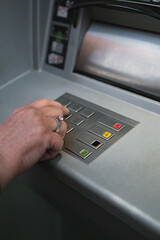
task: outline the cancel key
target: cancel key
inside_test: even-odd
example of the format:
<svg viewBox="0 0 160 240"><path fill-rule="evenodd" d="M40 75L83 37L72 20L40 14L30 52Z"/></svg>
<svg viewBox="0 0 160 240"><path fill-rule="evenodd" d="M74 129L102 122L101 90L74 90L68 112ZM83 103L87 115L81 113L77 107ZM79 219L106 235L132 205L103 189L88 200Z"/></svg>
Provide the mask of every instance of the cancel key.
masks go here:
<svg viewBox="0 0 160 240"><path fill-rule="evenodd" d="M116 119L113 119L108 117L104 117L100 119L99 122L101 125L107 126L117 131L123 130L122 129L126 126L123 124L119 122L121 121L117 121Z"/></svg>

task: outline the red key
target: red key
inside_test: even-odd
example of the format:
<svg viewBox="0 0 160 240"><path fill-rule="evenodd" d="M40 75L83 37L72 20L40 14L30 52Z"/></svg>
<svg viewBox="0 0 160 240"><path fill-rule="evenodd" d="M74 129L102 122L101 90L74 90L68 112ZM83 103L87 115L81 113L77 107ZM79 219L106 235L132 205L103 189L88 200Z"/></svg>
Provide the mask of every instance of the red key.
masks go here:
<svg viewBox="0 0 160 240"><path fill-rule="evenodd" d="M121 128L122 128L123 125L122 125L118 123L117 123L112 127L118 130Z"/></svg>

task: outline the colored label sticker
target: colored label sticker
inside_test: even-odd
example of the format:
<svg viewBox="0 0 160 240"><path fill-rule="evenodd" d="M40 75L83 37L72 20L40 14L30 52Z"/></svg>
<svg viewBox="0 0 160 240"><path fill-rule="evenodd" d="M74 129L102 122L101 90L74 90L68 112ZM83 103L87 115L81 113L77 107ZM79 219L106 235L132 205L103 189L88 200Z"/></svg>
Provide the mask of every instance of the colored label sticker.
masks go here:
<svg viewBox="0 0 160 240"><path fill-rule="evenodd" d="M58 31L56 37L56 41L57 43L61 43L62 39L62 32L60 31Z"/></svg>
<svg viewBox="0 0 160 240"><path fill-rule="evenodd" d="M89 151L85 149L83 149L80 153L81 156L86 157L89 153Z"/></svg>
<svg viewBox="0 0 160 240"><path fill-rule="evenodd" d="M64 60L64 57L60 55L52 53L51 52L48 56L48 63L51 64L62 64Z"/></svg>
<svg viewBox="0 0 160 240"><path fill-rule="evenodd" d="M68 7L63 6L59 6L57 11L57 15L58 17L67 18L68 16Z"/></svg>
<svg viewBox="0 0 160 240"><path fill-rule="evenodd" d="M106 138L107 140L110 136L111 137L112 134L109 132L105 132L102 136Z"/></svg>
<svg viewBox="0 0 160 240"><path fill-rule="evenodd" d="M52 45L51 47L52 51L62 54L64 45L61 43L59 43L55 41L54 42L53 40Z"/></svg>
<svg viewBox="0 0 160 240"><path fill-rule="evenodd" d="M123 125L122 125L118 123L116 123L113 127L114 129L119 130L121 129Z"/></svg>

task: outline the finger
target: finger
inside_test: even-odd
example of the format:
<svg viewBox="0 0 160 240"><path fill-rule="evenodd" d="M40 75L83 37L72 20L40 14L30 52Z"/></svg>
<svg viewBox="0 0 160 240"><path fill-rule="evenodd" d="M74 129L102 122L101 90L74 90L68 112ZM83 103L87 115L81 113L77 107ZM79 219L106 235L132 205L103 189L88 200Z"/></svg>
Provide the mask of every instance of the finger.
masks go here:
<svg viewBox="0 0 160 240"><path fill-rule="evenodd" d="M65 121L56 120L55 118L50 118L50 117L46 119L46 123L48 127L49 131L51 131L56 132L57 128L58 128L58 122L56 121L59 121L61 125L60 128L59 132L57 132L62 138L63 137L65 136L67 129L67 125Z"/></svg>
<svg viewBox="0 0 160 240"><path fill-rule="evenodd" d="M50 134L50 136L48 148L45 154L41 157L40 161L52 159L53 158L59 153L63 146L64 142L62 137L58 134L53 132L53 133Z"/></svg>
<svg viewBox="0 0 160 240"><path fill-rule="evenodd" d="M64 109L65 109L66 112L66 108L60 103L56 101L53 101L49 99L45 98L42 99L38 100L31 103L30 105L37 108L48 107L58 107Z"/></svg>
<svg viewBox="0 0 160 240"><path fill-rule="evenodd" d="M65 135L67 130L67 125L65 121L61 121L61 128L58 134L59 134L63 139Z"/></svg>
<svg viewBox="0 0 160 240"><path fill-rule="evenodd" d="M70 114L69 113L69 109L65 107L63 107L62 111L63 109L63 114L66 115Z"/></svg>
<svg viewBox="0 0 160 240"><path fill-rule="evenodd" d="M64 110L62 108L54 107L46 107L41 109L44 115L48 117L57 118L59 117L57 116L61 116L66 115L66 111L62 111Z"/></svg>
<svg viewBox="0 0 160 240"><path fill-rule="evenodd" d="M56 157L60 151L55 152L54 150L54 152L51 150L47 150L45 154L43 156L39 161L43 161L52 159Z"/></svg>
<svg viewBox="0 0 160 240"><path fill-rule="evenodd" d="M67 115L69 112L69 110L61 104L59 102L50 100L51 99L47 99L43 98L45 99L41 99L31 103L30 106L38 108L51 107L56 107L62 109L62 110L64 113L64 115Z"/></svg>
<svg viewBox="0 0 160 240"><path fill-rule="evenodd" d="M57 128L57 122L55 118L47 117L45 120L45 125L50 132L55 132Z"/></svg>

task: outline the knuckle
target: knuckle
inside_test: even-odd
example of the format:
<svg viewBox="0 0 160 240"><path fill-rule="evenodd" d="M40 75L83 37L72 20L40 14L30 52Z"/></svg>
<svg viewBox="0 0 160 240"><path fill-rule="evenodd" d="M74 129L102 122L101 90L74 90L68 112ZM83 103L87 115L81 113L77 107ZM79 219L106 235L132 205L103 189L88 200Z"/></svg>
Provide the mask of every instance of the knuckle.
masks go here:
<svg viewBox="0 0 160 240"><path fill-rule="evenodd" d="M45 105L49 105L51 101L51 100L46 98L42 98L41 100Z"/></svg>
<svg viewBox="0 0 160 240"><path fill-rule="evenodd" d="M15 109L13 112L13 114L17 114L19 111L19 109Z"/></svg>
<svg viewBox="0 0 160 240"><path fill-rule="evenodd" d="M58 111L59 116L63 116L63 112L62 109L59 108Z"/></svg>
<svg viewBox="0 0 160 240"><path fill-rule="evenodd" d="M15 109L13 112L13 114L16 114L24 110L25 108L26 107L22 107Z"/></svg>
<svg viewBox="0 0 160 240"><path fill-rule="evenodd" d="M25 114L31 117L35 117L36 115L36 109L34 107L30 106L31 107L26 108L24 111Z"/></svg>
<svg viewBox="0 0 160 240"><path fill-rule="evenodd" d="M29 107L24 110L24 114L26 117L27 118L31 120L35 125L40 126L42 125L42 121L40 112L37 108L31 107Z"/></svg>
<svg viewBox="0 0 160 240"><path fill-rule="evenodd" d="M59 151L63 148L64 142L63 138L61 137L59 137L59 143L57 149Z"/></svg>
<svg viewBox="0 0 160 240"><path fill-rule="evenodd" d="M57 101L53 101L56 105L56 106L61 108L62 106L62 104L61 103Z"/></svg>
<svg viewBox="0 0 160 240"><path fill-rule="evenodd" d="M37 125L37 132L40 137L47 135L46 127L42 124L38 124L40 125Z"/></svg>
<svg viewBox="0 0 160 240"><path fill-rule="evenodd" d="M65 121L63 121L62 127L60 132L60 136L63 137L65 136L67 129L67 125Z"/></svg>
<svg viewBox="0 0 160 240"><path fill-rule="evenodd" d="M55 113L55 115L56 117L61 116L63 116L63 112L62 109L56 106L57 107L53 107L55 108L53 109Z"/></svg>
<svg viewBox="0 0 160 240"><path fill-rule="evenodd" d="M64 120L64 124L63 122L64 126L64 129L66 133L67 128L67 124Z"/></svg>

